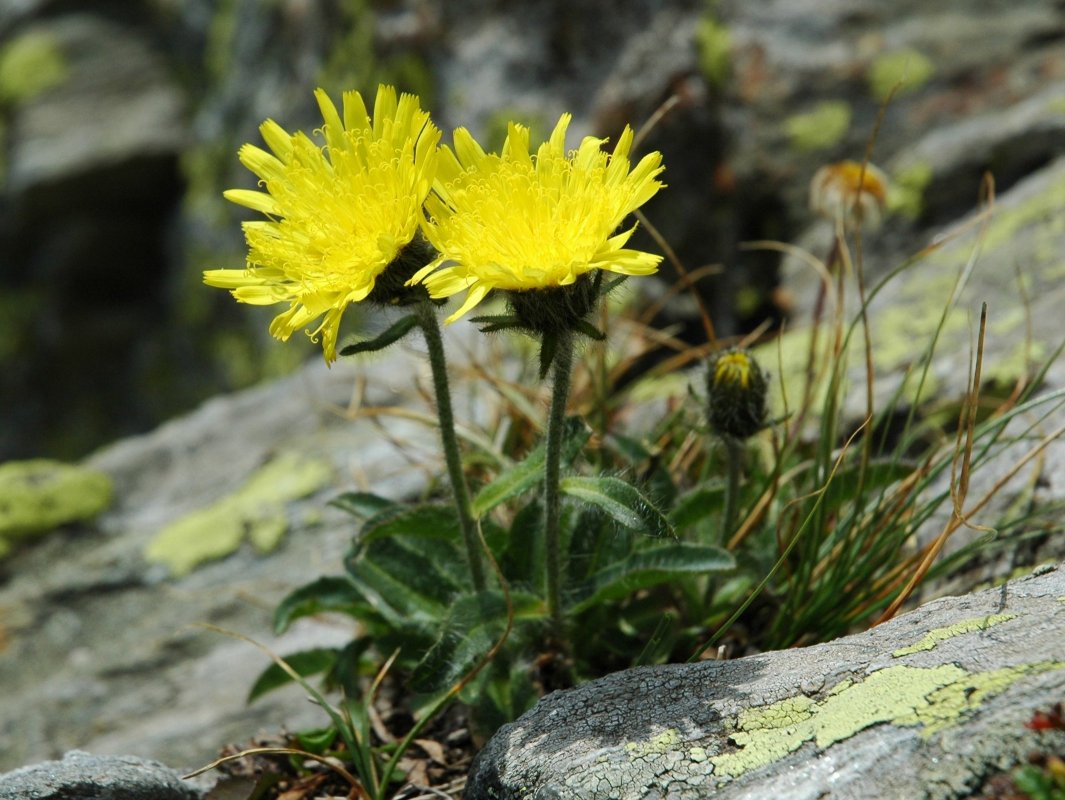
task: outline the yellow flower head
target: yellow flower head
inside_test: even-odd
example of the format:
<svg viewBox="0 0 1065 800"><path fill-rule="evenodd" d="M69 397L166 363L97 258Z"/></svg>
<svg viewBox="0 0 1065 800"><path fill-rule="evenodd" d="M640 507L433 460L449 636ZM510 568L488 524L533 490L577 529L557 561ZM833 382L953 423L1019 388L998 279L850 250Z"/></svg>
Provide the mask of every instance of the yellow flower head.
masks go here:
<svg viewBox="0 0 1065 800"><path fill-rule="evenodd" d="M737 350L724 353L716 362L714 366L713 383L715 387L725 385L738 386L744 389L749 387L752 365L750 357L744 351Z"/></svg>
<svg viewBox="0 0 1065 800"><path fill-rule="evenodd" d="M343 94L343 119L323 89L315 92L324 122L320 132L325 142L324 148L300 131L291 135L270 119L259 128L273 154L247 143L238 151L241 162L258 177L265 191L229 190L223 194L228 200L264 214L268 219L243 223L248 249L246 269L219 269L204 271L206 284L231 290L238 301L255 305L290 304L287 310L273 319L270 334L283 341L324 314L317 328L307 331L316 342L320 335L327 363L336 360L336 342L342 313L349 304L368 298L382 272L392 263L417 234L422 205L435 178L440 133L413 95L396 96L394 88L382 86L378 89L371 121L360 93L351 90Z"/></svg>
<svg viewBox="0 0 1065 800"><path fill-rule="evenodd" d="M448 319L450 323L477 306L492 289L520 292L571 286L583 275L598 269L630 275L645 275L655 272L661 256L624 248L635 227L613 235L624 219L663 187L656 177L662 170L660 153L650 153L630 169L629 155L634 133L626 127L611 155L602 149L603 140L586 136L574 152L565 151L565 135L572 116L563 114L548 141L540 145L534 156L529 153L529 129L511 122L501 154L487 154L464 128L454 134L454 150L442 147L439 177L426 203L425 235L441 256L414 275L412 282L423 281L433 298L444 298L466 290L465 303Z"/></svg>

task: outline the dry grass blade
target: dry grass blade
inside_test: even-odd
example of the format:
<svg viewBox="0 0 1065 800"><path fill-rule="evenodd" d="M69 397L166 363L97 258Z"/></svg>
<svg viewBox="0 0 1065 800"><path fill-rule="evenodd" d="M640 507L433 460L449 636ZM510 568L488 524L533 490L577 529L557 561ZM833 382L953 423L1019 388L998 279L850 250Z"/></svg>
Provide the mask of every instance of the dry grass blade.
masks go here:
<svg viewBox="0 0 1065 800"><path fill-rule="evenodd" d="M363 798L369 800L369 796L358 779L336 762L336 759L316 754L296 748L272 747L261 747L248 749L222 757L194 771L182 776L182 780L187 780L212 770L226 763L253 755L297 755L319 763L341 776L352 788L348 799Z"/></svg>

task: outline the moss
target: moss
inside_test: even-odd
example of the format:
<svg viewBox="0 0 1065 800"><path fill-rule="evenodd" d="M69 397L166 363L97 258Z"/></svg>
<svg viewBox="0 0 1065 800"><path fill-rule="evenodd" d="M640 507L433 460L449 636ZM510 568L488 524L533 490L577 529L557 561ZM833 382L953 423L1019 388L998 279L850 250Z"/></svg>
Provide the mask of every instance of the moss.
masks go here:
<svg viewBox="0 0 1065 800"><path fill-rule="evenodd" d="M9 42L0 49L0 103L13 103L24 102L65 81L69 73L69 67L58 42L52 34L44 30L25 33Z"/></svg>
<svg viewBox="0 0 1065 800"><path fill-rule="evenodd" d="M724 86L729 76L731 68L731 37L727 28L712 16L712 4L708 3L706 11L698 23L695 34L695 41L698 54L698 63L700 71L707 83L716 88Z"/></svg>
<svg viewBox="0 0 1065 800"><path fill-rule="evenodd" d="M933 170L931 165L922 161L917 161L898 170L892 177L887 200L888 212L900 214L911 220L919 219L924 210L924 195L933 178Z"/></svg>
<svg viewBox="0 0 1065 800"><path fill-rule="evenodd" d="M999 614L962 621L952 626L930 630L923 638L913 645L895 651L892 655L897 658L923 651L929 651L935 648L939 643L967 633L985 630L997 624L1013 619L1016 615L1008 614Z"/></svg>
<svg viewBox="0 0 1065 800"><path fill-rule="evenodd" d="M113 484L105 473L83 467L44 459L0 463L0 557L7 553L15 540L43 534L65 524L92 519L108 507L113 499Z"/></svg>
<svg viewBox="0 0 1065 800"><path fill-rule="evenodd" d="M849 130L851 119L851 108L845 101L827 101L819 104L811 111L791 116L783 124L793 149L801 153L818 151L831 149L841 141Z"/></svg>
<svg viewBox="0 0 1065 800"><path fill-rule="evenodd" d="M327 485L333 478L332 466L324 462L290 453L279 455L251 476L237 492L207 507L191 513L167 526L156 535L147 547L145 555L150 562L166 564L175 576L186 574L202 563L221 558L233 552L247 539L261 552L268 552L277 546L289 526L284 504L311 494Z"/></svg>
<svg viewBox="0 0 1065 800"><path fill-rule="evenodd" d="M954 724L967 712L977 708L987 699L1000 693L1024 676L1065 668L1065 662L1043 662L972 674L954 663L931 668L899 666L879 670L839 691L833 690L823 702L815 703L805 698L787 698L776 703L743 711L735 721L735 731L730 738L739 747L736 751L711 758L716 774L733 778L778 760L810 741L822 750L876 724L922 727L922 736L929 736Z"/></svg>
<svg viewBox="0 0 1065 800"><path fill-rule="evenodd" d="M871 92L878 101L884 101L897 85L896 96L915 91L925 85L935 72L934 64L926 55L912 48L905 48L883 54L873 61L869 69L868 80Z"/></svg>

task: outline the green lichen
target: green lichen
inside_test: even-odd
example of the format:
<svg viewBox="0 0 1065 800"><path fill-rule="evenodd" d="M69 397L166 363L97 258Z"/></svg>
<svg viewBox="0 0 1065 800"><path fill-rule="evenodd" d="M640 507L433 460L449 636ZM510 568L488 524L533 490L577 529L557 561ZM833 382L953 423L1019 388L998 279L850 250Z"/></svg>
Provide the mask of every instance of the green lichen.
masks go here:
<svg viewBox="0 0 1065 800"><path fill-rule="evenodd" d="M682 740L679 731L671 728L664 731L645 742L626 742L625 749L631 760L643 759L650 755L661 755L675 750Z"/></svg>
<svg viewBox="0 0 1065 800"><path fill-rule="evenodd" d="M899 649L893 652L893 657L897 658L923 651L929 651L935 648L939 643L967 633L985 630L997 624L1013 619L1016 615L1010 614L1000 614L965 620L954 625L931 630L921 639L913 645Z"/></svg>
<svg viewBox="0 0 1065 800"><path fill-rule="evenodd" d="M47 31L30 31L12 40L0 49L0 103L18 103L31 99L66 80L69 70L66 59L55 37Z"/></svg>
<svg viewBox="0 0 1065 800"><path fill-rule="evenodd" d="M843 101L827 101L819 104L811 111L794 115L785 120L784 127L792 146L796 151L804 153L831 149L841 141L849 130L852 113L849 104Z"/></svg>
<svg viewBox="0 0 1065 800"><path fill-rule="evenodd" d="M707 10L699 21L695 33L695 40L698 53L698 63L700 71L707 83L714 87L719 88L725 85L731 69L731 37L727 28L712 16L712 4L708 4Z"/></svg>
<svg viewBox="0 0 1065 800"><path fill-rule="evenodd" d="M251 476L237 492L207 507L191 513L163 528L148 545L145 555L150 562L166 564L175 576L187 574L200 564L226 556L233 552L247 539L261 552L269 552L278 544L289 526L285 504L309 495L329 484L333 477L333 470L328 463L286 452L276 457Z"/></svg>
<svg viewBox="0 0 1065 800"><path fill-rule="evenodd" d="M744 710L735 721L735 730L730 738L739 748L735 751L710 758L717 775L735 778L753 769L765 766L795 751L807 742L814 742L821 751L874 725L921 726L924 737L955 724L967 711L977 708L987 699L1003 691L1024 676L1065 668L1065 662L1042 662L983 672L971 673L954 664L928 668L897 666L876 671L860 681L848 684L842 691L833 690L820 704L804 698L788 698L766 706Z"/></svg>
<svg viewBox="0 0 1065 800"><path fill-rule="evenodd" d="M702 763L708 760L708 755L705 748L696 746L689 749L688 754L691 761L697 763Z"/></svg>
<svg viewBox="0 0 1065 800"><path fill-rule="evenodd" d="M925 84L935 72L934 64L928 57L919 51L911 48L905 48L882 54L871 64L868 74L868 80L871 92L878 101L884 101L895 87L897 96L917 90Z"/></svg>
<svg viewBox="0 0 1065 800"><path fill-rule="evenodd" d="M932 165L926 162L917 161L899 169L892 177L887 198L887 207L890 213L897 213L911 220L919 219L924 210L924 195L934 176Z"/></svg>
<svg viewBox="0 0 1065 800"><path fill-rule="evenodd" d="M113 484L105 473L83 467L45 459L0 463L0 558L9 552L16 540L41 535L65 524L92 519L108 507L113 499Z"/></svg>

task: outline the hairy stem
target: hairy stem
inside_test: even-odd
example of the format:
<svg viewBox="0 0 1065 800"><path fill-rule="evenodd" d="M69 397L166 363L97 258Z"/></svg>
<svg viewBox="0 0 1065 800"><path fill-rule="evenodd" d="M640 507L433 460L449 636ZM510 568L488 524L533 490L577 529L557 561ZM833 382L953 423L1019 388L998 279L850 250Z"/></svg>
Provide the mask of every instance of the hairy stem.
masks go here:
<svg viewBox="0 0 1065 800"><path fill-rule="evenodd" d="M548 421L545 462L545 480L544 487L546 562L548 603L555 635L560 644L565 642L561 597L562 590L561 581L562 568L560 533L561 526L560 469L563 432L573 359L573 336L568 332L559 336L553 367L553 389Z"/></svg>
<svg viewBox="0 0 1065 800"><path fill-rule="evenodd" d="M723 436L722 440L724 444L726 453L727 479L724 516L724 537L731 537L736 525L736 518L738 510L738 499L744 447L740 441L731 436Z"/></svg>
<svg viewBox="0 0 1065 800"><path fill-rule="evenodd" d="M444 454L474 587L478 592L485 589L485 577L481 557L477 524L473 516L470 495L463 470L458 442L455 431L448 376L441 332L436 312L432 304L427 301L417 304L418 319L426 342L433 379L437 411Z"/></svg>

